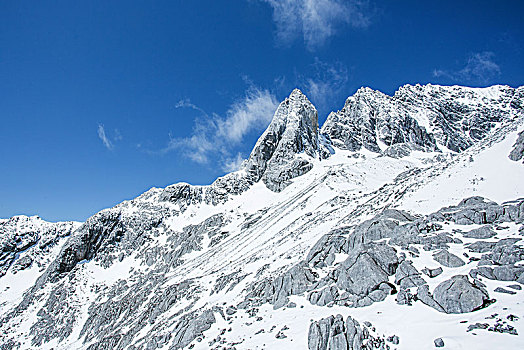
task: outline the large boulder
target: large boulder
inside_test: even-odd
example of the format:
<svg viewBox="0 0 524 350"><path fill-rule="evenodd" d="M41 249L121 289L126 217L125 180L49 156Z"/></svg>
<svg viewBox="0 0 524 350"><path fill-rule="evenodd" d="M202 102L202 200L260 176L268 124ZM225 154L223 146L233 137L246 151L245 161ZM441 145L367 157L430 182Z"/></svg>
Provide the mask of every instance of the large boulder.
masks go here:
<svg viewBox="0 0 524 350"><path fill-rule="evenodd" d="M395 274L395 283L400 286L401 289L405 289L418 286L425 284L425 282L421 276L421 273L413 266L411 261L405 260L398 267Z"/></svg>
<svg viewBox="0 0 524 350"><path fill-rule="evenodd" d="M464 233L463 236L467 238L484 239L488 239L494 237L496 234L496 232L492 230L491 226L490 225L486 225L481 227Z"/></svg>
<svg viewBox="0 0 524 350"><path fill-rule="evenodd" d="M452 278L441 283L436 287L433 293L433 298L442 308L447 313L463 313L475 311L487 305L490 301L487 291L481 287L469 281L468 277L464 275L457 275L452 277Z"/></svg>
<svg viewBox="0 0 524 350"><path fill-rule="evenodd" d="M367 295L378 288L381 283L388 282L388 276L394 274L398 265L398 260L395 249L385 244L379 244L373 243L361 246L358 250L354 251L335 271L335 279L337 282L337 287L352 294L359 295Z"/></svg>

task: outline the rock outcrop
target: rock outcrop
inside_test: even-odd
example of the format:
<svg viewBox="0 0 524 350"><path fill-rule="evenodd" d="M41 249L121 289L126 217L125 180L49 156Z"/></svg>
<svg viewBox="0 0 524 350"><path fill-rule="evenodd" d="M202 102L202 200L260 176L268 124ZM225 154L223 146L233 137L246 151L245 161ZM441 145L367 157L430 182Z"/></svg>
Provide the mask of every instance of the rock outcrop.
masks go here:
<svg viewBox="0 0 524 350"><path fill-rule="evenodd" d="M28 268L34 263L41 269L46 268L56 254L52 252L55 247L59 247L66 241L66 237L70 236L80 225L80 223L74 222L61 222L53 223L47 222L36 216L29 217L23 216L16 216L6 220L0 220L0 278L5 275L9 270L15 273Z"/></svg>
<svg viewBox="0 0 524 350"><path fill-rule="evenodd" d="M514 161L519 161L523 159L524 157L524 130L518 134L518 137L513 146L513 148L509 155L509 158Z"/></svg>
<svg viewBox="0 0 524 350"><path fill-rule="evenodd" d="M438 262L442 265L446 267L450 267L451 268L463 266L465 265L464 261L457 256L443 249L433 255L433 259Z"/></svg>
<svg viewBox="0 0 524 350"><path fill-rule="evenodd" d="M359 350L364 349L368 350L385 348L385 339L378 337L373 337L366 326L361 326L358 321L348 316L345 322L341 315L337 315L321 319L310 324L308 336L308 350ZM390 338L398 344L398 337Z"/></svg>

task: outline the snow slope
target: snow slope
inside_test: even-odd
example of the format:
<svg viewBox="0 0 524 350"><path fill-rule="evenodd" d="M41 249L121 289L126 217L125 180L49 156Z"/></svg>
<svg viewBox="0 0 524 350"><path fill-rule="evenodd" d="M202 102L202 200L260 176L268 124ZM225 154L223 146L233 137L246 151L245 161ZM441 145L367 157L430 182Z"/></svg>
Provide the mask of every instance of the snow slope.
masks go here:
<svg viewBox="0 0 524 350"><path fill-rule="evenodd" d="M243 169L219 179L210 186L173 185L165 189L154 188L137 198L96 214L81 225L72 225L73 235L47 253L44 268L25 270L24 281L9 273L0 279L0 297L2 308L0 343L1 348L86 349L146 349L211 348L262 349L315 348L310 326L332 315L350 316L362 324L364 345L371 349L374 343L401 349L434 348L433 339L442 338L446 349L524 348L522 317L523 290L514 290L515 294L496 293L495 288L524 283L517 277L507 281L471 274L483 263L497 265L467 245L480 240L464 237L464 233L484 225L457 220L449 213L436 215L440 208L456 205L467 197L481 196L500 203L524 198L524 165L507 159L519 132L523 130L524 116L519 100L523 90L497 86L484 89L429 86L404 86L392 97L365 88L347 101L346 109L331 115L319 136L314 106L297 89L281 104L270 127L262 136ZM422 283L408 288L398 281L399 264L410 260L419 277L436 299L436 287L456 275L470 275L469 280L481 282L491 301L474 311L455 314L439 311L417 299L403 305L399 295L421 295ZM395 263L389 273L376 270L373 260L361 266L386 279L374 290L382 295L371 301L369 291L342 297L344 264L357 251L367 254L377 247L393 250ZM517 238L500 253L511 258L511 271L521 271L522 222L517 203L491 207L505 212L488 224L497 235L481 241L495 243L508 238ZM434 255L443 249L463 260L463 266L447 267L434 259ZM449 130L442 127L451 114L437 112L451 103L461 118ZM519 335L489 331L497 323L511 326ZM417 234L405 242L407 235L392 235L400 229L418 226ZM421 274L422 269L442 267L442 273L434 278ZM471 132L470 121L482 118L483 132ZM358 134L345 134L356 127L351 118L366 120ZM375 231L363 224L369 219L389 228ZM332 299L313 297L329 288L333 291ZM488 322L487 329L467 330L469 325ZM334 344L335 330L325 340ZM386 339L398 335L398 345ZM398 130L402 137L395 137L390 130ZM515 207L518 214L506 214ZM461 152L449 151L451 145Z"/></svg>

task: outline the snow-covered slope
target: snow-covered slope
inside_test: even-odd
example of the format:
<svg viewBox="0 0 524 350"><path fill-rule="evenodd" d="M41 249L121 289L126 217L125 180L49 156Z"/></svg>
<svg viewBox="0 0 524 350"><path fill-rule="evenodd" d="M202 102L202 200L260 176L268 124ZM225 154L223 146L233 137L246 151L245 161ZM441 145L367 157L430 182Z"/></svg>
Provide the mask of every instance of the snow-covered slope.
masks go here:
<svg viewBox="0 0 524 350"><path fill-rule="evenodd" d="M58 254L62 246L70 235L81 225L77 222L59 222L55 223L47 222L36 216L29 217L22 215L0 220L0 287L1 295L0 304L2 308L10 306L20 298L23 291L31 286L37 278L48 266Z"/></svg>
<svg viewBox="0 0 524 350"><path fill-rule="evenodd" d="M42 269L25 282L9 278L11 271L1 278L0 348L93 349L150 349L209 348L264 349L297 348L323 349L390 348L409 349L432 348L437 337L450 349L524 348L522 312L524 274L522 237L524 217L524 166L518 159L518 133L524 129L523 89L496 86L483 89L405 85L392 97L370 89L362 89L347 100L343 110L331 114L320 131L315 108L298 89L279 105L273 120L240 170L218 179L210 186L173 185L164 189L154 188L137 198L96 214L81 225L69 224L74 233L54 251L46 253Z"/></svg>

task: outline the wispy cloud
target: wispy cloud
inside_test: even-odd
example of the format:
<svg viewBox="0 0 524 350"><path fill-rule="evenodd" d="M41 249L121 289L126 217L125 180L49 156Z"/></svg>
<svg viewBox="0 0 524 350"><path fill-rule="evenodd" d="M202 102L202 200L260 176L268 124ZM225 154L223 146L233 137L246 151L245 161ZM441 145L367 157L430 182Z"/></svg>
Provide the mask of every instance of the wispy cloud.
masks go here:
<svg viewBox="0 0 524 350"><path fill-rule="evenodd" d="M119 130L117 129L115 129L115 134L114 139L115 143L117 141L121 141L123 138Z"/></svg>
<svg viewBox="0 0 524 350"><path fill-rule="evenodd" d="M113 150L114 149L114 145L113 144L107 136L103 125L99 123L98 128L98 136L103 143L105 147L109 150Z"/></svg>
<svg viewBox="0 0 524 350"><path fill-rule="evenodd" d="M444 77L457 82L470 82L484 84L490 83L494 78L501 74L500 66L494 61L495 56L494 52L486 51L484 52L474 53L469 56L465 65L461 69L455 70L448 70L436 69L432 72L434 77Z"/></svg>
<svg viewBox="0 0 524 350"><path fill-rule="evenodd" d="M240 153L231 158L232 149L239 144L247 133L266 127L271 120L278 104L274 95L269 91L251 86L246 93L244 98L232 104L224 117L214 114L210 115L187 99L177 103L176 108L191 108L201 112L201 116L195 120L192 134L185 138L171 138L166 147L160 151L164 153L176 150L180 151L188 158L200 164L206 164L215 159L220 163L224 170L232 170L239 167L242 159Z"/></svg>
<svg viewBox="0 0 524 350"><path fill-rule="evenodd" d="M197 106L191 102L189 98L185 98L187 99L180 100L175 106L175 108L188 108L193 109L200 112L205 115L207 115L207 113L202 109Z"/></svg>
<svg viewBox="0 0 524 350"><path fill-rule="evenodd" d="M239 170L241 165L244 160L241 153L237 153L236 157L230 158L226 158L223 163L222 169L227 172L235 171Z"/></svg>
<svg viewBox="0 0 524 350"><path fill-rule="evenodd" d="M268 125L272 118L278 104L276 98L267 90L260 90L252 87L243 100L238 101L229 108L226 118L217 120L217 136L230 142L237 143L241 141L245 134L252 130L262 128Z"/></svg>
<svg viewBox="0 0 524 350"><path fill-rule="evenodd" d="M98 124L97 132L98 134L99 139L101 140L103 144L108 150L113 151L115 147L115 143L117 143L122 140L123 140L123 137L118 129L114 129L113 135L115 136L111 137L110 137L106 131L105 128L103 124Z"/></svg>
<svg viewBox="0 0 524 350"><path fill-rule="evenodd" d="M277 38L280 43L289 44L297 38L301 36L309 49L312 50L325 43L327 39L334 35L341 26L348 25L353 27L362 28L368 27L371 22L369 1L362 0L260 0L270 5L273 9L273 18L276 25L276 32Z"/></svg>
<svg viewBox="0 0 524 350"><path fill-rule="evenodd" d="M310 75L305 78L300 79L305 87L305 92L315 105L320 109L325 109L340 93L344 91L347 86L349 79L349 72L346 66L339 62L331 63L327 63L322 61L317 58L311 67Z"/></svg>

